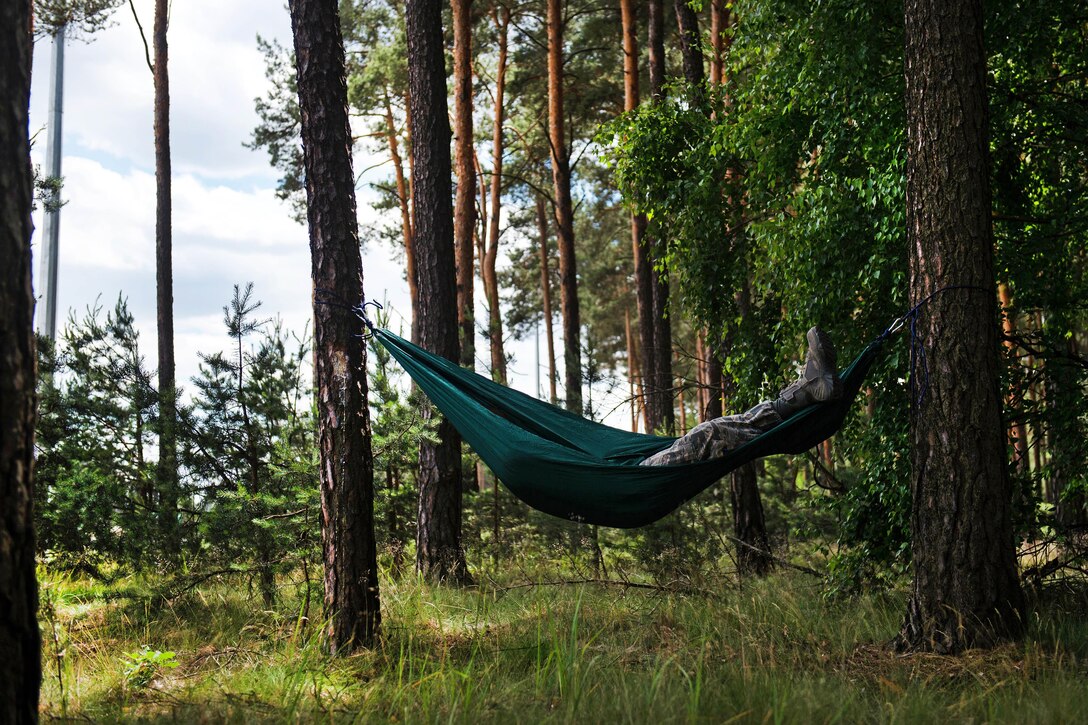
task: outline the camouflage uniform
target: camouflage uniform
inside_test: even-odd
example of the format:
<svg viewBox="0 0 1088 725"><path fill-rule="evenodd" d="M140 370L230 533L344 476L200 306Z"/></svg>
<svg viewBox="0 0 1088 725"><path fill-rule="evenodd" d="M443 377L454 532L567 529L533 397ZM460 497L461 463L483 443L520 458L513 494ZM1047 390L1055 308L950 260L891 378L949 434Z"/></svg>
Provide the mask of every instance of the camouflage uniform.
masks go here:
<svg viewBox="0 0 1088 725"><path fill-rule="evenodd" d="M697 426L666 449L647 458L639 465L648 466L674 465L717 458L757 437L809 405L839 398L843 391L836 370L837 356L830 337L815 325L806 334L808 346L804 367L798 380L781 391L776 400L763 402L743 414L720 417Z"/></svg>
<svg viewBox="0 0 1088 725"><path fill-rule="evenodd" d="M699 424L688 433L674 442L670 447L647 458L639 464L646 466L673 465L721 457L726 452L752 440L783 421L772 402L766 401L741 414L721 417Z"/></svg>

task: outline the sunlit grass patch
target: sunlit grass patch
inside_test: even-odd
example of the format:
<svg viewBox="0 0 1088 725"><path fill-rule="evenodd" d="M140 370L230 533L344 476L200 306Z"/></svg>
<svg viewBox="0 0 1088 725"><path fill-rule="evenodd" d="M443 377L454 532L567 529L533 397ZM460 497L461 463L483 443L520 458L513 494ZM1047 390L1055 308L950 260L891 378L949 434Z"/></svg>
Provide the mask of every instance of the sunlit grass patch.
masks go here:
<svg viewBox="0 0 1088 725"><path fill-rule="evenodd" d="M229 579L211 581L164 599L162 582L127 580L108 587L80 579L44 576L43 588L53 600L52 624L43 616L46 635L43 704L46 716L91 718L97 721L330 722L852 722L856 721L931 722L935 719L982 722L1073 721L1088 713L1088 695L1083 687L1086 630L1077 600L1041 608L1026 641L952 658L927 655L898 656L887 646L900 625L902 595L868 594L828 602L811 576L783 572L706 595L593 584L521 586L525 582L493 580L481 587L459 588L429 586L412 577L382 581L383 636L375 648L336 658L325 649L318 593L312 591L309 618L297 587L283 586L277 609L263 609L259 595ZM130 653L173 651L178 667L158 667L144 683L125 676Z"/></svg>

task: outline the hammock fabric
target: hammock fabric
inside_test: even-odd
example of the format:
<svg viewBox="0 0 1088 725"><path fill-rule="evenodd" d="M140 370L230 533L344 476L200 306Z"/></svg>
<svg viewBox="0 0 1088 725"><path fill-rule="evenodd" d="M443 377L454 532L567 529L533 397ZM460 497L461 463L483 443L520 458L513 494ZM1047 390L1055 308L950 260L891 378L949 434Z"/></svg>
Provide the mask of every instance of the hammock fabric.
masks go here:
<svg viewBox="0 0 1088 725"><path fill-rule="evenodd" d="M374 334L509 490L531 507L552 515L580 522L620 528L640 527L662 518L739 466L770 454L799 454L833 435L841 425L885 337L873 342L842 372L843 396L838 400L810 406L750 442L715 460L670 466L638 466L646 457L666 448L676 439L630 432L608 427L498 384L431 353L383 329L373 329Z"/></svg>

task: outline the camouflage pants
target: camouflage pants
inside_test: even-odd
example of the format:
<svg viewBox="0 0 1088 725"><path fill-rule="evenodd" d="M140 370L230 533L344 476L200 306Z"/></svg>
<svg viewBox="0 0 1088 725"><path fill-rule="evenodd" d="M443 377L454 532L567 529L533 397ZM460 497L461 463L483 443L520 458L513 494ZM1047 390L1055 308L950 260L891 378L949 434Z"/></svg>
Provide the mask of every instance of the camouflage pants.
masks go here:
<svg viewBox="0 0 1088 725"><path fill-rule="evenodd" d="M706 460L722 456L726 452L752 440L783 421L770 402L763 402L742 414L720 417L700 424L673 443L670 447L647 458L639 465L648 466L671 465Z"/></svg>

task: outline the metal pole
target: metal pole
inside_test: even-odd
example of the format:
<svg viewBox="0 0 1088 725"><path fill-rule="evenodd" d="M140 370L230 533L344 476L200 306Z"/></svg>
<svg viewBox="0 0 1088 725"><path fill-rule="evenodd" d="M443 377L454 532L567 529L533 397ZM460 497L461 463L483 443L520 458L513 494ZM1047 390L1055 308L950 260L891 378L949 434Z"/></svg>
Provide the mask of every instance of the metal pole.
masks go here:
<svg viewBox="0 0 1088 725"><path fill-rule="evenodd" d="M41 250L42 260L40 268L41 307L37 319L37 331L51 340L55 338L56 322L60 209L44 209L43 240ZM66 25L60 25L53 37L51 92L49 101L46 167L45 173L47 178L61 178L64 53Z"/></svg>

